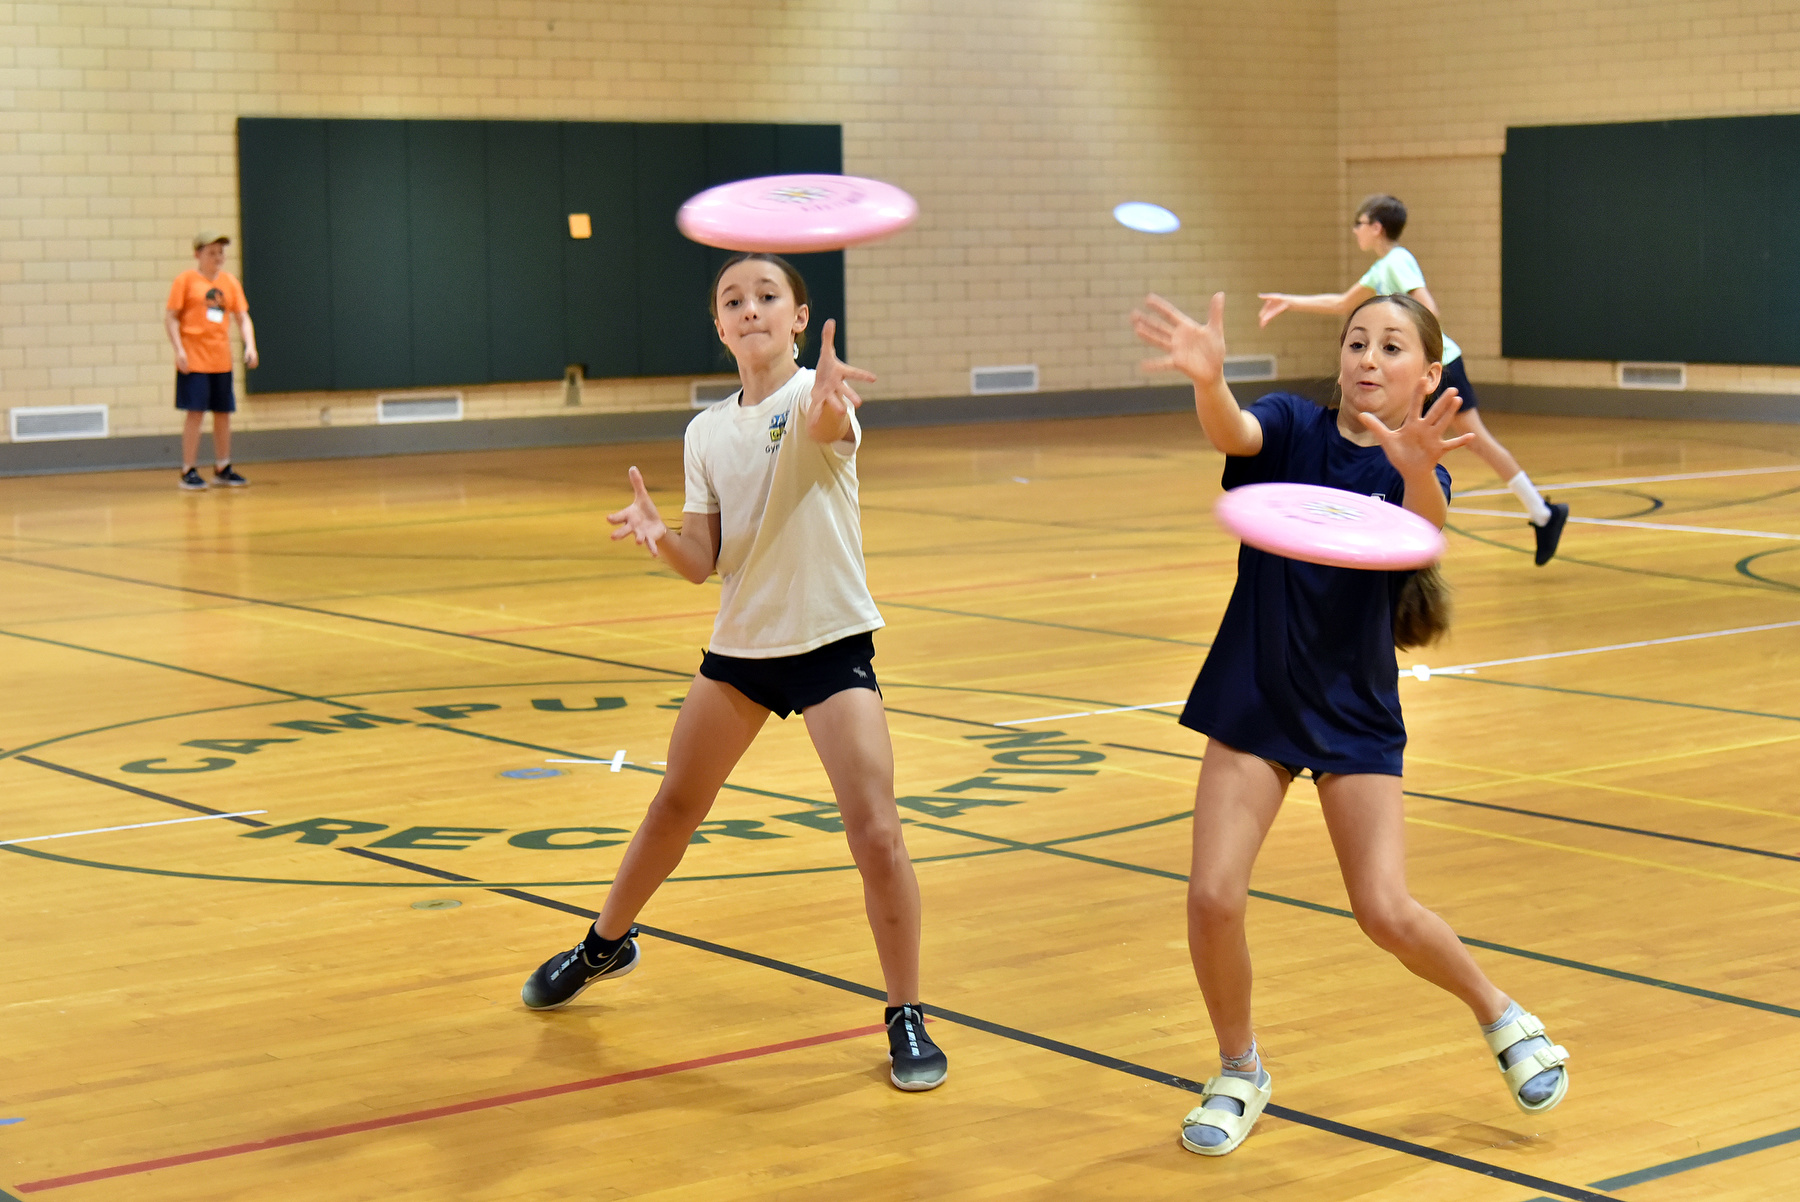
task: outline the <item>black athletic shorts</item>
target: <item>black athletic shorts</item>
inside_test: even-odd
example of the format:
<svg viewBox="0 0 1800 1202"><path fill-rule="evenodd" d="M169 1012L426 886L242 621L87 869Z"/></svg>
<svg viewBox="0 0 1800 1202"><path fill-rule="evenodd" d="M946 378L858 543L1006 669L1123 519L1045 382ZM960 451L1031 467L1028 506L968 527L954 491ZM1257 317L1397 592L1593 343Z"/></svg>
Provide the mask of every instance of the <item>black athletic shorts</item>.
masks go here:
<svg viewBox="0 0 1800 1202"><path fill-rule="evenodd" d="M176 373L175 405L177 409L189 411L233 413L236 409L231 371L214 373L202 372Z"/></svg>
<svg viewBox="0 0 1800 1202"><path fill-rule="evenodd" d="M772 658L741 658L705 652L699 674L734 688L781 719L802 711L848 689L863 688L880 691L871 662L874 654L872 634L866 631L798 655Z"/></svg>
<svg viewBox="0 0 1800 1202"><path fill-rule="evenodd" d="M1458 412L1472 411L1479 407L1475 392L1466 372L1463 356L1460 356L1450 363L1443 366L1439 388L1432 398L1432 402L1448 388L1455 387L1462 402ZM1431 406L1428 402L1424 408L1428 412Z"/></svg>

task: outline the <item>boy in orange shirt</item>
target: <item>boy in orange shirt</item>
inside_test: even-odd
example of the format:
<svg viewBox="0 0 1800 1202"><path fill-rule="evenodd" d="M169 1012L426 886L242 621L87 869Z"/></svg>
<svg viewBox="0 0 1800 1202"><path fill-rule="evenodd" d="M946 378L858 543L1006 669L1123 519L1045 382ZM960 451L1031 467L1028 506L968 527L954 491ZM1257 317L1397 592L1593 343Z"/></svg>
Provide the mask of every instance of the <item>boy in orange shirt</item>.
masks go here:
<svg viewBox="0 0 1800 1202"><path fill-rule="evenodd" d="M199 490L208 486L196 468L203 412L212 412L215 465L213 485L239 487L250 483L233 469L230 459L230 415L235 409L228 316L235 313L242 332L246 368L257 367L258 355L246 297L238 280L222 269L229 236L206 230L193 239L196 268L182 272L173 282L166 305L165 328L175 351L177 370L175 404L186 415L183 433L183 465L179 483L182 489Z"/></svg>

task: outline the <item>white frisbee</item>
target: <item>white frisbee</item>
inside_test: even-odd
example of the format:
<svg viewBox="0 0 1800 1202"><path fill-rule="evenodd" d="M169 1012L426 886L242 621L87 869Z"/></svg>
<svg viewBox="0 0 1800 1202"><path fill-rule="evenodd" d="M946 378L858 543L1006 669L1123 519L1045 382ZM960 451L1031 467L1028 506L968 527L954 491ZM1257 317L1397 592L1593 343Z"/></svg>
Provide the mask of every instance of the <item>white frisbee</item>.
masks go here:
<svg viewBox="0 0 1800 1202"><path fill-rule="evenodd" d="M1113 210L1113 217L1121 224L1136 231L1154 234L1167 234L1180 230L1181 224L1178 216L1163 206L1141 201L1132 201L1119 204Z"/></svg>

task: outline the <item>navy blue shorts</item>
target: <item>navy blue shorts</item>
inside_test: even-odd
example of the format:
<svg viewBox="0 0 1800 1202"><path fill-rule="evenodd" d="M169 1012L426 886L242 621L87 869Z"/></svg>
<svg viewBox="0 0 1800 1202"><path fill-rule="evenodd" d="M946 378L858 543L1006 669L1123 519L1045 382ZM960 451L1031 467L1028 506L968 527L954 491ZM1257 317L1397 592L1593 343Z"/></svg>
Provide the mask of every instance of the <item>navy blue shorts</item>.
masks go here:
<svg viewBox="0 0 1800 1202"><path fill-rule="evenodd" d="M1454 387L1457 391L1462 403L1458 412L1467 412L1479 408L1475 392L1466 372L1463 356L1460 356L1450 363L1443 366L1439 388L1432 398L1434 402L1445 389ZM1424 408L1428 412L1430 408L1429 402Z"/></svg>
<svg viewBox="0 0 1800 1202"><path fill-rule="evenodd" d="M228 371L215 373L198 372L176 373L175 408L186 411L233 413L236 409L232 373Z"/></svg>
<svg viewBox="0 0 1800 1202"><path fill-rule="evenodd" d="M741 658L706 652L700 670L701 676L733 687L747 698L783 719L795 712L801 712L847 689L864 688L880 692L871 662L874 654L872 634L866 631L798 655L772 658Z"/></svg>

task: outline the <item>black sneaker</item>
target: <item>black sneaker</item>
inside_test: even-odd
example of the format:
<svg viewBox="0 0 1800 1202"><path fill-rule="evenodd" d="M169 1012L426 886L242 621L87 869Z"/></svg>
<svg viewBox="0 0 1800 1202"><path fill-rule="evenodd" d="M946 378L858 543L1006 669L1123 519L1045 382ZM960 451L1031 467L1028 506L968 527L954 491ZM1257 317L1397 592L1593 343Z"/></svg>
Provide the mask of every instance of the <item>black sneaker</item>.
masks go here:
<svg viewBox="0 0 1800 1202"><path fill-rule="evenodd" d="M1546 564L1556 553L1562 532L1569 515L1569 505L1560 503L1547 503L1551 514L1549 519L1543 526L1534 526L1536 541L1535 563L1539 566Z"/></svg>
<svg viewBox="0 0 1800 1202"><path fill-rule="evenodd" d="M923 1091L935 1088L943 1083L947 1075L947 1058L926 1033L922 1007L918 1003L886 1008L886 1022L890 1048L891 1071L890 1076L893 1085L904 1091Z"/></svg>
<svg viewBox="0 0 1800 1202"><path fill-rule="evenodd" d="M525 1006L534 1010L552 1010L565 1006L591 985L603 979L626 975L637 967L641 959L636 940L638 929L634 926L629 930L617 949L598 964L590 962L580 942L570 951L555 955L533 972L522 988L521 997Z"/></svg>
<svg viewBox="0 0 1800 1202"><path fill-rule="evenodd" d="M179 477L179 487L185 490L204 490L208 485L195 468L187 468Z"/></svg>
<svg viewBox="0 0 1800 1202"><path fill-rule="evenodd" d="M218 487L246 487L250 482L235 470L232 464L227 463L223 468L215 468L212 484Z"/></svg>

